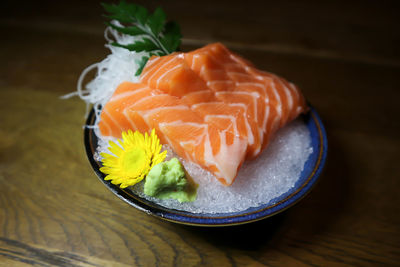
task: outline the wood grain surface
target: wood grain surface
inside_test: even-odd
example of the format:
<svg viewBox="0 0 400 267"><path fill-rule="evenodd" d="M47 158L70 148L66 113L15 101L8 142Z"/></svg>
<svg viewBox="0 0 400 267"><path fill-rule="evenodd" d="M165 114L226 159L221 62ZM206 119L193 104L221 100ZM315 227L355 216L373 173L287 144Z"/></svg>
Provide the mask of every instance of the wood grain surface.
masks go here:
<svg viewBox="0 0 400 267"><path fill-rule="evenodd" d="M98 181L87 160L83 144L83 126L85 118L85 104L79 99L60 100L61 95L74 91L80 72L89 65L103 59L109 53L104 46L102 9L98 1L4 1L0 24L0 266L400 266L400 166L399 162L400 140L399 100L400 56L399 5L394 1L207 1L139 1L151 9L161 4L169 17L180 23L184 37L182 50L194 49L210 42L219 41L251 60L258 67L281 75L299 85L308 99L321 115L328 133L329 153L326 167L318 185L305 199L285 212L271 218L241 226L222 228L204 228L184 226L163 221L135 209L117 198Z"/></svg>

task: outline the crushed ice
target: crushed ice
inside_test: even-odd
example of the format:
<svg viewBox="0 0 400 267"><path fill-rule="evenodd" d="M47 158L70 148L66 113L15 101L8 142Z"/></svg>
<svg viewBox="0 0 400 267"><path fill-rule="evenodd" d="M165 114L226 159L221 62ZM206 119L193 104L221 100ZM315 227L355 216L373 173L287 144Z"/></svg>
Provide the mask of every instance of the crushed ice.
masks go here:
<svg viewBox="0 0 400 267"><path fill-rule="evenodd" d="M242 166L236 179L232 185L228 187L220 184L213 175L199 167L198 165L180 159L188 172L199 185L198 194L196 201L187 203L180 203L175 200L161 200L144 195L142 191L143 182L131 189L136 194L162 206L173 209L182 210L194 213L224 213L235 212L245 210L251 207L256 207L270 202L275 198L280 196L290 190L295 184L298 179L306 161L312 152L311 141L309 130L301 119L297 119L278 131L267 148L263 151L261 155L254 160L246 161ZM100 160L98 153L106 150L108 140L100 140L96 160ZM169 150L168 157L176 156L167 146L163 148Z"/></svg>

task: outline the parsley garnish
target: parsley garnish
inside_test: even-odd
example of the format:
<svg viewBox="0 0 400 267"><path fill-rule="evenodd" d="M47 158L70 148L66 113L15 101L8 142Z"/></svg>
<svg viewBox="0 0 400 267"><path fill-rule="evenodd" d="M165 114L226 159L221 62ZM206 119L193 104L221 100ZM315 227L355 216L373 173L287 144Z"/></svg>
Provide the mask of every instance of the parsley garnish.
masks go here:
<svg viewBox="0 0 400 267"><path fill-rule="evenodd" d="M174 21L166 22L166 15L161 8L157 8L152 15L147 9L139 5L127 3L123 0L118 5L101 3L108 14L106 17L111 20L105 24L121 33L134 36L141 37L139 40L131 44L121 44L113 41L112 45L125 48L131 51L140 52L144 51L149 53L149 56L142 57L137 63L140 66L135 75L140 75L150 56L155 55L160 56L169 54L177 50L180 44L181 35L179 26ZM111 23L114 20L118 21L122 26Z"/></svg>

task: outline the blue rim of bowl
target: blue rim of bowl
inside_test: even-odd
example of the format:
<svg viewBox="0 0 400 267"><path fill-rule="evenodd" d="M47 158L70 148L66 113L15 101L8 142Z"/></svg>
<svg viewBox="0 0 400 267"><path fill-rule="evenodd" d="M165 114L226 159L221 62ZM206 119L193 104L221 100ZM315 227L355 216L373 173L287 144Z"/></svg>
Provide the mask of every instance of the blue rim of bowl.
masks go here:
<svg viewBox="0 0 400 267"><path fill-rule="evenodd" d="M194 213L166 208L133 194L129 189L122 189L108 181L104 180L105 175L99 170L102 163L94 159L94 156L97 146L98 139L93 130L90 126L94 125L95 118L93 108L87 119L84 131L84 142L88 159L97 176L104 185L119 198L135 208L153 216L172 222L189 225L200 226L227 226L238 225L252 222L267 218L277 214L289 208L298 202L308 194L316 183L323 169L326 160L328 144L325 129L319 116L313 107L310 106L309 112L301 116L309 130L311 135L311 144L313 151L307 160L298 180L293 188L284 194L264 204L257 207L253 207L240 212L224 213Z"/></svg>

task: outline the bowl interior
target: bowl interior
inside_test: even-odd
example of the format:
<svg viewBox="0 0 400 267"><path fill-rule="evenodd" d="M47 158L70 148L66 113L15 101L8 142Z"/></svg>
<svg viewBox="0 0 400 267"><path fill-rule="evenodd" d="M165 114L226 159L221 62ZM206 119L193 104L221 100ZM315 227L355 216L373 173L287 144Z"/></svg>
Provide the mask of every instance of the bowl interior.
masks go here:
<svg viewBox="0 0 400 267"><path fill-rule="evenodd" d="M99 170L101 166L101 162L94 160L94 154L97 148L98 140L92 128L85 127L84 134L84 140L87 156L91 165L101 182L118 197L132 206L149 214L169 221L190 225L209 226L224 226L241 224L255 221L272 216L292 206L304 197L312 188L315 184L323 168L326 159L327 149L327 142L326 133L320 118L315 109L311 107L309 112L302 117L311 134L311 144L313 151L307 160L298 180L292 189L267 203L238 212L228 213L193 213L166 208L135 195L128 189L122 189L108 181L104 180L105 175ZM86 125L93 125L95 117L93 109L89 114Z"/></svg>

